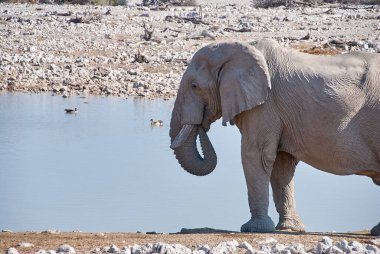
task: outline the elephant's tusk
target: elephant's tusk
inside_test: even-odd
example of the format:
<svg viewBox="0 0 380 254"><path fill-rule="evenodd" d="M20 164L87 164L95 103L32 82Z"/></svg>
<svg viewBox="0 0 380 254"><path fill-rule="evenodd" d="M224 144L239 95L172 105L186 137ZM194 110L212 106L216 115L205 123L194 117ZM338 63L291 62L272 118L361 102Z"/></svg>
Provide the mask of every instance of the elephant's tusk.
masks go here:
<svg viewBox="0 0 380 254"><path fill-rule="evenodd" d="M195 126L196 125L186 124L184 125L183 125L180 131L173 141L170 147L172 149L178 148L179 147L183 145L183 144L187 139L189 135Z"/></svg>

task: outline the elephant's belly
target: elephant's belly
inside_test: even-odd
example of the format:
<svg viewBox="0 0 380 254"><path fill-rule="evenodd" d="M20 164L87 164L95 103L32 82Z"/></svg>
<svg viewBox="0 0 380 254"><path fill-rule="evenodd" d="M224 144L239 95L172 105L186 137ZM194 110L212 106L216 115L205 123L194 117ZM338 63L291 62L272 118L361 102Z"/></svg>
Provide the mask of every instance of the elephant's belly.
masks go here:
<svg viewBox="0 0 380 254"><path fill-rule="evenodd" d="M326 140L325 149L321 148L316 149L310 148L305 151L294 155L298 159L320 170L339 175L361 174L361 172L367 171L380 172L380 159L379 161L380 152L373 151L370 147L361 145L360 143L343 146L344 147L335 144L330 146Z"/></svg>
<svg viewBox="0 0 380 254"><path fill-rule="evenodd" d="M344 175L357 174L364 171L380 172L380 133L378 125L380 121L379 112L376 112L363 109L355 115L355 118L345 122L343 117L334 118L327 113L320 119L336 119L326 122L321 120L321 124L315 119L303 119L302 124L297 126L293 125L284 129L280 144L280 150L290 153L296 158L320 170L339 175Z"/></svg>

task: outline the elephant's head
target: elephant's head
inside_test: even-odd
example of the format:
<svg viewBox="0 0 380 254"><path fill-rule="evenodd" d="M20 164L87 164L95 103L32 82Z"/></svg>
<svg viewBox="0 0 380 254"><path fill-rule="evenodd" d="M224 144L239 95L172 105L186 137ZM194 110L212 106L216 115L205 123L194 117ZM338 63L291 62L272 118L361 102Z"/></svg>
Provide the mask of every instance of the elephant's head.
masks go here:
<svg viewBox="0 0 380 254"><path fill-rule="evenodd" d="M270 87L270 79L267 65L262 53L252 46L239 43L219 43L209 45L202 48L194 55L182 78L172 114L170 128L171 146L181 166L190 173L196 175L206 175L212 172L216 166L217 158L213 147L206 133L210 129L210 124L219 118L223 116L223 126L241 112L251 109L263 103L267 98ZM203 159L197 150L196 141L198 134L203 152Z"/></svg>

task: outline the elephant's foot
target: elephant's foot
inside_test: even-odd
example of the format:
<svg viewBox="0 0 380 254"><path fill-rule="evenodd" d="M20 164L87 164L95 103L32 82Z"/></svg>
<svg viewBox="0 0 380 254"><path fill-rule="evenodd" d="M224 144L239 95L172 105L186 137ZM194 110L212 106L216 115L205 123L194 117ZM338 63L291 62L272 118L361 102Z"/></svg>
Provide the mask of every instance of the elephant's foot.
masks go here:
<svg viewBox="0 0 380 254"><path fill-rule="evenodd" d="M269 216L266 216L262 217L258 217L252 218L246 223L241 226L241 232L255 232L262 233L271 232L275 231L275 227L273 222L271 218Z"/></svg>
<svg viewBox="0 0 380 254"><path fill-rule="evenodd" d="M379 223L371 229L371 235L378 236L380 236L380 223Z"/></svg>
<svg viewBox="0 0 380 254"><path fill-rule="evenodd" d="M292 217L280 218L279 222L276 227L277 230L283 230L292 231L305 232L305 226L302 222L298 215L296 215Z"/></svg>

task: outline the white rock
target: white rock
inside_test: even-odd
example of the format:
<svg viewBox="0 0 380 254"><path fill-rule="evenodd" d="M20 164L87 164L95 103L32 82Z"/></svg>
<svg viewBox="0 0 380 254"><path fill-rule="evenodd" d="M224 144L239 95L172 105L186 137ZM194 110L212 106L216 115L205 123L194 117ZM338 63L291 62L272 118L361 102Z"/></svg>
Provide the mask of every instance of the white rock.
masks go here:
<svg viewBox="0 0 380 254"><path fill-rule="evenodd" d="M159 253L174 254L179 254L183 253L187 254L191 254L191 250L186 247L182 245L178 244L171 245L163 243L157 243L153 245L153 249L154 251Z"/></svg>
<svg viewBox="0 0 380 254"><path fill-rule="evenodd" d="M343 254L344 252L342 250L335 246L332 246L330 247L323 253L328 254Z"/></svg>
<svg viewBox="0 0 380 254"><path fill-rule="evenodd" d="M131 253L134 254L145 254L145 253L139 245L136 244L132 246L131 249Z"/></svg>
<svg viewBox="0 0 380 254"><path fill-rule="evenodd" d="M267 239L260 241L257 242L260 244L273 244L277 243L277 240L274 238L267 238Z"/></svg>
<svg viewBox="0 0 380 254"><path fill-rule="evenodd" d="M42 249L40 251L39 249L36 253L35 251L35 254L47 254L47 251Z"/></svg>
<svg viewBox="0 0 380 254"><path fill-rule="evenodd" d="M7 254L19 254L19 253L16 248L12 248L14 247L10 248L9 248L6 253Z"/></svg>
<svg viewBox="0 0 380 254"><path fill-rule="evenodd" d="M57 250L58 253L76 253L75 249L69 245L67 244L62 244L64 245L60 245Z"/></svg>
<svg viewBox="0 0 380 254"><path fill-rule="evenodd" d="M275 244L277 245L273 246L272 251L272 253L282 253L284 250L285 252L286 246L282 244Z"/></svg>
<svg viewBox="0 0 380 254"><path fill-rule="evenodd" d="M324 254L329 247L330 247L332 246L328 246L321 242L318 242L317 246L316 247L316 254Z"/></svg>
<svg viewBox="0 0 380 254"><path fill-rule="evenodd" d="M380 245L380 238L378 238L370 240L370 244L371 243L375 245Z"/></svg>
<svg viewBox="0 0 380 254"><path fill-rule="evenodd" d="M365 244L365 249L366 247L367 251L372 251L374 253L380 253L380 251L378 247L374 245L368 244L366 246Z"/></svg>
<svg viewBox="0 0 380 254"><path fill-rule="evenodd" d="M233 241L222 242L220 243L216 246L211 249L209 253L212 254L227 254L232 253L238 249L236 248L240 245L239 244L236 240L231 240Z"/></svg>
<svg viewBox="0 0 380 254"><path fill-rule="evenodd" d="M23 243L20 243L16 246L23 248L30 248L35 246L31 243L25 242L21 242Z"/></svg>
<svg viewBox="0 0 380 254"><path fill-rule="evenodd" d="M352 241L351 243L350 241L349 247L351 251L358 252L365 252L365 250L366 250L362 244L356 241Z"/></svg>
<svg viewBox="0 0 380 254"><path fill-rule="evenodd" d="M120 252L120 254L131 254L132 253L130 248L126 248L124 247Z"/></svg>
<svg viewBox="0 0 380 254"><path fill-rule="evenodd" d="M344 252L348 252L349 250L349 245L347 240L341 240L341 241L336 243L335 246L336 246Z"/></svg>
<svg viewBox="0 0 380 254"><path fill-rule="evenodd" d="M191 250L188 248L180 244L174 244L173 247L175 251L175 253L181 254L179 253L187 254L191 254Z"/></svg>
<svg viewBox="0 0 380 254"><path fill-rule="evenodd" d="M249 251L246 252L246 254L267 254L272 252L268 252L260 250L254 250L253 252Z"/></svg>
<svg viewBox="0 0 380 254"><path fill-rule="evenodd" d="M252 252L253 252L253 248L252 245L247 242L242 242L238 247L248 250Z"/></svg>
<svg viewBox="0 0 380 254"><path fill-rule="evenodd" d="M333 246L333 240L330 238L326 236L323 237L321 242L328 246Z"/></svg>
<svg viewBox="0 0 380 254"><path fill-rule="evenodd" d="M110 253L116 253L120 252L120 249L115 245L111 245L108 250L107 252Z"/></svg>
<svg viewBox="0 0 380 254"><path fill-rule="evenodd" d="M199 246L194 250L196 251L200 251L206 253L210 253L208 252L212 249L211 248L210 246L206 244L207 245Z"/></svg>
<svg viewBox="0 0 380 254"><path fill-rule="evenodd" d="M296 243L291 245L285 248L288 250L291 250L289 251L293 254L298 254L305 253L306 251L304 245L300 243Z"/></svg>
<svg viewBox="0 0 380 254"><path fill-rule="evenodd" d="M271 246L267 245L262 245L261 247L260 245L260 250L263 251L267 253L271 253L272 251L272 250Z"/></svg>

